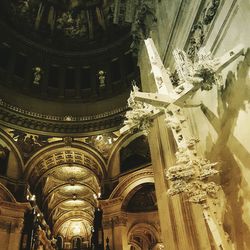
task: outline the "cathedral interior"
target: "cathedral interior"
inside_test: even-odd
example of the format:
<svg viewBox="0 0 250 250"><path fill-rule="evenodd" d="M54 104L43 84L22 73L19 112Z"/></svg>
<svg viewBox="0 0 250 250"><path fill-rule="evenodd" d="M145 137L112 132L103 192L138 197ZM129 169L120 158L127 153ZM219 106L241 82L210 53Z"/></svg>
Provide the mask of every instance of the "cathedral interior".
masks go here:
<svg viewBox="0 0 250 250"><path fill-rule="evenodd" d="M222 250L250 250L250 34L249 30L250 0L26 0L0 0L0 250Z"/></svg>

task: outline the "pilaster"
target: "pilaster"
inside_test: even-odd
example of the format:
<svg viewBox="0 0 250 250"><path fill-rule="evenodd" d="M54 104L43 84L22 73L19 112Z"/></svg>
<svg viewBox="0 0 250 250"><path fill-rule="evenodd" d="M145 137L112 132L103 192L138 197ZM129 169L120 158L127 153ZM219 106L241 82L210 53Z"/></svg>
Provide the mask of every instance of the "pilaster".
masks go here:
<svg viewBox="0 0 250 250"><path fill-rule="evenodd" d="M121 207L123 199L124 198L120 197L118 198L102 201L101 202L101 206L103 210L103 223L104 239L109 239L109 245L111 249L127 250L129 249L128 245L127 232L127 216L125 212L121 211Z"/></svg>
<svg viewBox="0 0 250 250"><path fill-rule="evenodd" d="M0 235L1 249L4 250L18 250L20 249L21 237L24 221L24 214L27 209L29 209L29 204L27 203L17 203L2 201L0 201Z"/></svg>

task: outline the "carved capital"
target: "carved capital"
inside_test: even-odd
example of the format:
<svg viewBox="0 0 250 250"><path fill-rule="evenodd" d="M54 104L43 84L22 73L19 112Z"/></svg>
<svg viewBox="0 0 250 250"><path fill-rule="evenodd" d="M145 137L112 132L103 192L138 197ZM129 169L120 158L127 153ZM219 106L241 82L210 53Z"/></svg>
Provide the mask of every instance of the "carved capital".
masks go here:
<svg viewBox="0 0 250 250"><path fill-rule="evenodd" d="M121 213L111 214L109 215L104 217L103 220L103 228L106 229L112 228L118 226L126 226L127 222L127 217L126 213L125 213L119 212Z"/></svg>
<svg viewBox="0 0 250 250"><path fill-rule="evenodd" d="M109 219L103 220L103 223L102 223L104 231L106 229L108 229L112 228L112 221Z"/></svg>
<svg viewBox="0 0 250 250"><path fill-rule="evenodd" d="M9 221L6 219L5 218L1 218L0 221L0 229L9 233L21 233L21 232L23 228L23 221L25 220L21 219L17 219L19 220L12 219Z"/></svg>
<svg viewBox="0 0 250 250"><path fill-rule="evenodd" d="M121 216L116 216L112 218L114 225L115 226L126 226L127 222L127 218L126 215L119 215Z"/></svg>

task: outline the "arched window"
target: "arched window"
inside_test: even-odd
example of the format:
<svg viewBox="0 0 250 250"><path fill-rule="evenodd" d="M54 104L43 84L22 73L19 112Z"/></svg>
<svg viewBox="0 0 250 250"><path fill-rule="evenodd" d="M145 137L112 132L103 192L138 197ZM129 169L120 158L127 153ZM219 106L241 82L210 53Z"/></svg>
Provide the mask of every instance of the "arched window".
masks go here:
<svg viewBox="0 0 250 250"><path fill-rule="evenodd" d="M5 175L7 170L8 160L9 156L9 152L10 152L7 147L5 147L0 144L0 173L1 175Z"/></svg>
<svg viewBox="0 0 250 250"><path fill-rule="evenodd" d="M80 250L81 248L82 239L79 237L74 237L72 241L73 249L76 250Z"/></svg>
<svg viewBox="0 0 250 250"><path fill-rule="evenodd" d="M57 246L58 250L62 250L63 248L63 237L62 236L58 236L57 239Z"/></svg>

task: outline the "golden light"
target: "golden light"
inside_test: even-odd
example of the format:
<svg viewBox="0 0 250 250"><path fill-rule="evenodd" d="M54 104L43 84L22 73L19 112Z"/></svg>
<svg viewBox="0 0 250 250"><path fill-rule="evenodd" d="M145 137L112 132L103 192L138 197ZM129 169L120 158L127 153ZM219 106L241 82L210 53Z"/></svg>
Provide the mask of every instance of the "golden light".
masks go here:
<svg viewBox="0 0 250 250"><path fill-rule="evenodd" d="M77 225L72 228L72 233L75 235L80 235L81 230L79 225Z"/></svg>

